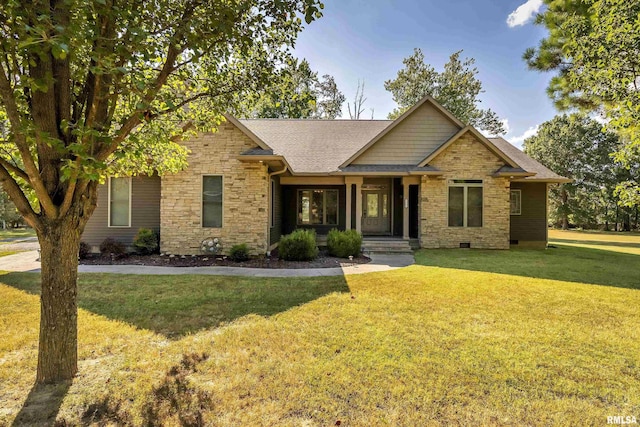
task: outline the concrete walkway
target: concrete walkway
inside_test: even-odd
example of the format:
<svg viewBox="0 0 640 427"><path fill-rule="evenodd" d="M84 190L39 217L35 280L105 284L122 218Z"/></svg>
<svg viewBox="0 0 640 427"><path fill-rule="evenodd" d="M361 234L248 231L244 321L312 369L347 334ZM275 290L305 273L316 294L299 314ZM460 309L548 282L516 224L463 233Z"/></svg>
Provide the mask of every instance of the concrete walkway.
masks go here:
<svg viewBox="0 0 640 427"><path fill-rule="evenodd" d="M80 265L78 271L85 273L102 273L154 275L180 275L191 274L237 276L268 277L304 277L335 276L385 271L392 270L414 264L413 255L399 254L378 255L374 254L370 256L372 260L369 264L355 264L351 266L332 268L286 269L275 269L232 267L169 267L126 265ZM0 258L0 271L27 272L40 272L40 264L37 260L37 251L28 251Z"/></svg>

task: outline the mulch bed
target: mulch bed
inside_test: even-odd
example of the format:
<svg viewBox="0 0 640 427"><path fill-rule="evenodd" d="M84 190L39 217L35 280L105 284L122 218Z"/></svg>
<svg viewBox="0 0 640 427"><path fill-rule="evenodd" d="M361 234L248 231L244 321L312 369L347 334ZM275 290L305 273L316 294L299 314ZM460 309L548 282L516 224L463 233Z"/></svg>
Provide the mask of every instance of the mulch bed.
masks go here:
<svg viewBox="0 0 640 427"><path fill-rule="evenodd" d="M177 255L173 256L161 255L138 255L132 254L117 258L107 255L91 254L85 259L80 260L80 264L85 265L132 265L155 266L190 267L219 266L244 267L257 268L286 269L321 268L345 267L357 264L365 264L371 262L369 258L362 255L352 260L330 256L326 251L321 251L318 257L312 261L286 261L278 258L277 251L272 251L272 258L258 257L242 262L235 262L228 258L222 256L200 255L193 256L189 255L183 256Z"/></svg>

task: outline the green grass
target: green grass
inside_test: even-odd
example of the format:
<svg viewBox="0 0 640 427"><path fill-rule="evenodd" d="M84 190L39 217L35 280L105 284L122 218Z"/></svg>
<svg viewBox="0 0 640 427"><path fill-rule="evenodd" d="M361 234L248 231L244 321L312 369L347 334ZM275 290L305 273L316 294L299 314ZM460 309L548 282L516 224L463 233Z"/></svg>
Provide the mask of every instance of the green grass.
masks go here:
<svg viewBox="0 0 640 427"><path fill-rule="evenodd" d="M201 275L157 276L115 275L111 274L80 274L78 295L80 307L89 311L173 338L208 328L214 328L249 314L269 316L315 299L332 292L348 292L344 277L310 278L301 280L297 278L270 278L258 279L243 277L221 277ZM0 277L1 281L19 289L35 294L39 293L39 275L35 273L11 273Z"/></svg>
<svg viewBox="0 0 640 427"><path fill-rule="evenodd" d="M10 251L0 250L0 257L9 256L7 255L12 255L19 252L20 251Z"/></svg>
<svg viewBox="0 0 640 427"><path fill-rule="evenodd" d="M419 251L416 265L394 271L337 278L261 279L253 278L80 275L80 371L76 380L49 411L50 416L68 424L209 425L340 425L605 425L607 415L640 415L640 282L636 269L640 256L616 251L621 248L604 241L607 250L554 243L558 248L544 251ZM0 301L10 301L0 313L0 424L11 424L26 400L39 401L29 392L35 373L38 309L36 276L32 274L0 275ZM29 420L29 411L22 410L21 420Z"/></svg>
<svg viewBox="0 0 640 427"><path fill-rule="evenodd" d="M8 229L4 230L0 229L0 241L5 239L12 238L19 238L34 237L36 236L35 231L31 228L20 228L16 229Z"/></svg>
<svg viewBox="0 0 640 427"><path fill-rule="evenodd" d="M549 279L572 282L640 289L640 236L634 238L636 243L631 242L626 244L633 245L637 244L638 248L632 247L616 246L617 241L602 241L598 244L585 244L576 238L570 242L552 237L550 243L551 247L545 250L514 249L507 251L479 250L422 250L416 253L416 262L421 265L464 270L488 272L542 279ZM637 254L632 253L637 250Z"/></svg>

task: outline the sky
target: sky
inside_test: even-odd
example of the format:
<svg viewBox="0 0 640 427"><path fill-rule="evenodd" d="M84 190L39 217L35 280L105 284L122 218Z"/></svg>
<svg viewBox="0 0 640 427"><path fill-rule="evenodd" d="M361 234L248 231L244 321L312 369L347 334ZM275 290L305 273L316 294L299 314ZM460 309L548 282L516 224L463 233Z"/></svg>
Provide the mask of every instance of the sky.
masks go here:
<svg viewBox="0 0 640 427"><path fill-rule="evenodd" d="M518 147L525 138L534 134L538 125L554 117L557 113L546 93L546 88L551 75L529 70L521 57L526 48L535 47L546 34L546 29L532 23L536 13L542 11L542 0L324 0L323 17L307 26L298 37L294 53L299 58L306 58L318 75L329 74L335 77L338 87L352 105L359 80L365 82L364 92L366 99L364 117L376 119L384 119L396 106L389 92L384 89L384 81L395 78L404 58L410 56L415 48L420 48L425 56L425 60L440 72L452 53L463 49L462 57L475 58L478 75L485 91L481 96L480 108L491 108L505 122L508 132L504 137ZM350 118L345 101L342 118Z"/></svg>

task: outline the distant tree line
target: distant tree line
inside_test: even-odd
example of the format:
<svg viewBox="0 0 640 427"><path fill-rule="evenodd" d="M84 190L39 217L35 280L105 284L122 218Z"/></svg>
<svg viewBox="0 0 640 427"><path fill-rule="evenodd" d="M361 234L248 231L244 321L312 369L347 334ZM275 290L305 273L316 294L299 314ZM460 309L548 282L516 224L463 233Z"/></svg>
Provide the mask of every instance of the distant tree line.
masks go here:
<svg viewBox="0 0 640 427"><path fill-rule="evenodd" d="M584 114L575 113L570 115L560 115L542 124L536 135L524 140L524 151L558 174L572 178L574 182L552 186L549 193L550 209L550 220L553 225L566 229L572 227L624 231L639 229L639 209L637 204L629 205L622 202L620 192L616 190L621 184L629 181L640 165L635 164L632 168L628 168L612 154L619 150L624 143L615 132L603 130L602 124Z"/></svg>

